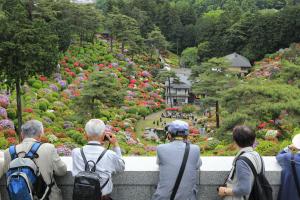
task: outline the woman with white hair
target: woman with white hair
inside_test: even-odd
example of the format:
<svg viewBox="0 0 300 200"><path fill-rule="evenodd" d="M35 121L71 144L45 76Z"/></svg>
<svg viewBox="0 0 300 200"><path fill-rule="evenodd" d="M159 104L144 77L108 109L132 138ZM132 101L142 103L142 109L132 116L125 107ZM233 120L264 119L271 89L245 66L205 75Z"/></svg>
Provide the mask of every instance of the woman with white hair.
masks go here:
<svg viewBox="0 0 300 200"><path fill-rule="evenodd" d="M282 150L276 157L277 161L281 167L282 168L281 179L281 185L278 196L278 200L300 200L300 183L299 185L300 177L300 134L298 134L293 137L292 144L291 144Z"/></svg>
<svg viewBox="0 0 300 200"><path fill-rule="evenodd" d="M118 143L116 136L110 132L105 131L106 127L103 121L98 119L92 119L86 123L85 129L86 135L89 143L82 148L77 148L72 151L73 168L72 171L73 176L75 176L80 172L85 171L85 167L86 161L91 161L95 163L96 169L96 173L102 178L101 181L102 191L101 189L102 196L101 200L107 200L111 199L110 195L113 189L113 185L111 177L113 173L122 172L125 168L125 164L122 158L121 150ZM102 145L106 140L113 146L113 150L107 150ZM101 159L98 163L97 161L101 156Z"/></svg>

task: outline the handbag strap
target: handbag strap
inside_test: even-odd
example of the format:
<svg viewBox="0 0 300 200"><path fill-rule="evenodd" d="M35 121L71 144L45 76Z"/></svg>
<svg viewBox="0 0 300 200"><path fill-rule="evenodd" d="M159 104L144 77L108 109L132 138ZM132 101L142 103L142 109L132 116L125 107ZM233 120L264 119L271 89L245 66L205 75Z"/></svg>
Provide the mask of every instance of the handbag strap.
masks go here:
<svg viewBox="0 0 300 200"><path fill-rule="evenodd" d="M185 169L189 154L190 150L190 145L191 144L187 143L186 144L184 155L180 169L174 186L173 189L170 200L174 200L179 187L180 183L182 179L183 175Z"/></svg>
<svg viewBox="0 0 300 200"><path fill-rule="evenodd" d="M298 177L296 169L296 164L294 156L294 155L293 153L291 159L291 163L292 171L293 175L296 186L296 188L298 193L299 199L300 197L300 189Z"/></svg>

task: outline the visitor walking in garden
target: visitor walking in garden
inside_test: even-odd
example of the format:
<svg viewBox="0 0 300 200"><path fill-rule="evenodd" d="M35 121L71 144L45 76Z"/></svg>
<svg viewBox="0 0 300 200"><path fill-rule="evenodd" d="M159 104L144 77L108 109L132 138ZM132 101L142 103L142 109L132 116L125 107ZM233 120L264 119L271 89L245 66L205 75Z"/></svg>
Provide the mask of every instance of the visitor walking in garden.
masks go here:
<svg viewBox="0 0 300 200"><path fill-rule="evenodd" d="M15 169L20 171L25 169L27 167L25 165L29 163L29 159L24 159L23 162L16 163L17 159L25 157L28 158L32 156L32 162L35 166L30 165L32 169L37 167L39 173L37 177L39 181L36 181L34 185L33 192L38 195L41 200L41 196L45 195L47 197L44 199L55 200L63 200L62 195L60 190L57 186L53 175L62 176L66 174L67 168L65 164L58 155L57 151L53 145L48 143L41 144L39 141L44 132L42 123L36 120L31 120L26 123L21 127L22 131L21 136L23 140L21 144L11 147L5 151L4 172L7 172L8 180L8 184L10 181L9 173ZM14 185L10 185L11 189L16 186L20 186L19 184L23 183L18 181L22 179L21 175L17 181L16 177L11 179ZM19 188L11 193L23 190ZM22 197L24 197L26 193L21 193ZM28 173L22 171L23 175ZM18 170L16 164L19 164ZM27 199L26 197L21 199ZM22 169L20 168L25 167Z"/></svg>
<svg viewBox="0 0 300 200"><path fill-rule="evenodd" d="M187 140L189 133L189 127L187 123L183 121L177 120L171 123L166 127L167 131L167 136L171 143L159 145L157 149L157 163L159 167L160 172L158 185L155 193L152 198L152 200L197 200L197 190L198 171L202 163L200 157L200 150L198 146L190 144Z"/></svg>
<svg viewBox="0 0 300 200"><path fill-rule="evenodd" d="M293 137L292 144L282 150L276 157L276 158L282 169L281 176L281 185L278 196L278 200L300 200L300 188L299 184L300 178L300 134L299 134Z"/></svg>
<svg viewBox="0 0 300 200"><path fill-rule="evenodd" d="M239 148L240 149L235 158L233 162L233 167L226 180L224 186L218 188L218 192L219 196L227 200L245 200L249 199L250 193L251 193L254 181L254 175L248 163L244 159L240 159L243 157L250 161L256 170L257 174L264 172L264 166L263 161L259 154L253 149L253 145L255 141L256 137L255 132L246 126L236 126L233 130L233 139Z"/></svg>
<svg viewBox="0 0 300 200"><path fill-rule="evenodd" d="M86 133L89 143L82 148L77 148L72 151L73 168L72 171L73 176L75 176L86 169L86 166L95 167L95 171L101 178L100 182L102 196L101 200L107 200L111 199L110 195L113 189L112 176L113 173L122 172L125 168L125 164L122 158L121 150L118 143L117 139L115 135L109 132L105 131L106 126L102 120L92 119L86 124L85 129ZM106 141L113 145L113 150L106 150L102 145Z"/></svg>

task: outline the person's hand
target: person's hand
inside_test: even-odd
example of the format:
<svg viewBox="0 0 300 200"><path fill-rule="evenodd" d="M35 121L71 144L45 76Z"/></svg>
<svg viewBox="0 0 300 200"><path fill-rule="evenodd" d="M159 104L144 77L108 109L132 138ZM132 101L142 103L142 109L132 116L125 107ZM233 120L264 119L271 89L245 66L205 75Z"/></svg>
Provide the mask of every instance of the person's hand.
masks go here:
<svg viewBox="0 0 300 200"><path fill-rule="evenodd" d="M298 149L292 144L291 143L288 147L291 151L296 150Z"/></svg>
<svg viewBox="0 0 300 200"><path fill-rule="evenodd" d="M107 132L106 134L106 138L107 137L109 142L115 147L119 146L116 136L116 135L110 132Z"/></svg>
<svg viewBox="0 0 300 200"><path fill-rule="evenodd" d="M226 193L226 189L228 188L224 187L219 187L218 191L218 195L222 198L226 196L227 194Z"/></svg>

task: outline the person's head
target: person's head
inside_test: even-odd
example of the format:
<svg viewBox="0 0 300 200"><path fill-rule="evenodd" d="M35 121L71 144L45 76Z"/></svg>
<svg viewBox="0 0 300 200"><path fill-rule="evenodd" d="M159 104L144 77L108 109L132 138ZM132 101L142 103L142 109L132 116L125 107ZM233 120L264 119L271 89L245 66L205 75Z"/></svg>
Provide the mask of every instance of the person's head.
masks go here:
<svg viewBox="0 0 300 200"><path fill-rule="evenodd" d="M104 141L105 131L105 127L106 127L103 121L98 119L92 119L88 121L85 126L85 130L87 137L89 141Z"/></svg>
<svg viewBox="0 0 300 200"><path fill-rule="evenodd" d="M180 137L184 139L186 139L188 137L189 133L189 127L188 123L185 122L180 120L176 120L168 124L166 128L168 132L168 136L170 140L177 138L175 137Z"/></svg>
<svg viewBox="0 0 300 200"><path fill-rule="evenodd" d="M256 138L256 134L255 133L252 129L247 126L242 125L240 126L236 126L233 130L233 139L237 145L241 148L250 147L252 147L254 143Z"/></svg>
<svg viewBox="0 0 300 200"><path fill-rule="evenodd" d="M38 139L43 135L44 131L42 122L41 122L37 120L31 120L22 125L21 130L22 131L21 135L23 139L27 138L31 138Z"/></svg>
<svg viewBox="0 0 300 200"><path fill-rule="evenodd" d="M293 146L298 150L300 150L300 134L298 134L294 136L292 142Z"/></svg>

